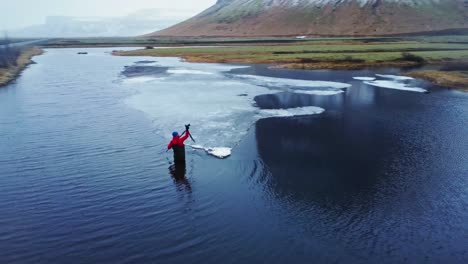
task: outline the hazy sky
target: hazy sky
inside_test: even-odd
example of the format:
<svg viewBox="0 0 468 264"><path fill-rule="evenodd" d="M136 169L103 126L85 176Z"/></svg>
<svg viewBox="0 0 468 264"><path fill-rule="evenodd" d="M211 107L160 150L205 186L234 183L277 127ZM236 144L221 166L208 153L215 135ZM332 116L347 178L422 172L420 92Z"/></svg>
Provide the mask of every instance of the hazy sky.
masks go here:
<svg viewBox="0 0 468 264"><path fill-rule="evenodd" d="M0 0L0 30L10 30L36 24L44 24L46 16L124 16L142 9L162 8L181 9L189 9L195 14L214 4L217 0Z"/></svg>

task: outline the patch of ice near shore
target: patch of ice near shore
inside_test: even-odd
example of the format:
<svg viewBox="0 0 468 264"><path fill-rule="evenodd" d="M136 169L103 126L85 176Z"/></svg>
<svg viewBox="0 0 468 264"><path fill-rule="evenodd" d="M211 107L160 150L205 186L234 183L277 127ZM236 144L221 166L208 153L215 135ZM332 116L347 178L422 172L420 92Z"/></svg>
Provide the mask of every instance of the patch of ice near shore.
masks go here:
<svg viewBox="0 0 468 264"><path fill-rule="evenodd" d="M392 81L380 80L375 80L377 81L363 82L366 84L373 86L384 88L401 90L408 91L417 92L421 92L423 93L428 91L422 88L409 86L406 84Z"/></svg>
<svg viewBox="0 0 468 264"><path fill-rule="evenodd" d="M211 75L215 73L203 71L198 70L182 69L170 69L169 68L168 73L175 74L185 74L202 75Z"/></svg>
<svg viewBox="0 0 468 264"><path fill-rule="evenodd" d="M325 109L318 107L310 106L308 107L303 107L284 109L265 109L259 110L259 117L261 118L282 117L290 117L299 116L312 115L324 113Z"/></svg>
<svg viewBox="0 0 468 264"><path fill-rule="evenodd" d="M161 77L141 76L139 77L134 77L126 78L124 81L125 83L130 84L146 83L154 81L158 81L163 80L165 79Z"/></svg>
<svg viewBox="0 0 468 264"><path fill-rule="evenodd" d="M403 81L410 80L414 80L414 78L405 76L391 75L376 74L376 76L383 78L391 79L397 81Z"/></svg>
<svg viewBox="0 0 468 264"><path fill-rule="evenodd" d="M353 77L353 79L363 81L373 81L377 79L374 77Z"/></svg>
<svg viewBox="0 0 468 264"><path fill-rule="evenodd" d="M128 105L145 113L153 122L157 129L156 133L170 141L172 130L182 132L184 124L192 123L191 131L198 147L213 156L220 158L228 157L231 153L231 149L239 143L247 133L250 128L258 119L272 117L285 117L316 114L325 111L321 108L307 107L295 109L261 110L254 105L254 96L276 93L279 89L262 86L263 81L253 82L245 78L232 78L233 74L224 74L224 72L234 69L246 67L217 64L193 63L184 62L176 58L158 58L158 65L169 69L208 72L212 74L170 74L162 79L149 77L147 82L128 82L126 78L122 83L126 89L138 91L125 100ZM308 81L274 78L275 83L281 83L288 86L287 91L293 91L299 93L334 94L343 92L336 87L345 88L351 85L341 83ZM304 86L304 82L310 86L317 87L317 90L293 86L297 85ZM333 88L327 90L324 86ZM243 93L247 96L237 96ZM265 77L258 76L260 80ZM186 142L190 144L190 139Z"/></svg>
<svg viewBox="0 0 468 264"><path fill-rule="evenodd" d="M340 94L345 92L341 90L328 90L330 91L324 90L295 90L292 92L299 94L319 95L327 96L331 95L335 95Z"/></svg>
<svg viewBox="0 0 468 264"><path fill-rule="evenodd" d="M209 154L221 158L226 157L231 152L230 148L234 147L247 133L249 128L258 120L253 98L258 95L273 93L270 89L234 80L226 76L223 72L238 68L238 66L183 62L176 58L157 58L160 66L178 70L191 70L212 73L210 74L170 74L163 80L158 80L140 83L132 83L122 82L125 88L138 91L124 101L129 105L141 111L147 115L158 129L156 133L170 141L172 131L182 132L185 124L192 123L191 131L198 144ZM247 94L247 96L237 96L240 94Z"/></svg>
<svg viewBox="0 0 468 264"><path fill-rule="evenodd" d="M237 78L249 81L256 85L264 86L272 88L278 88L283 89L285 88L290 89L295 87L310 88L333 89L345 89L351 87L351 84L337 82L321 81L304 80L281 78L269 77L253 75L236 75Z"/></svg>

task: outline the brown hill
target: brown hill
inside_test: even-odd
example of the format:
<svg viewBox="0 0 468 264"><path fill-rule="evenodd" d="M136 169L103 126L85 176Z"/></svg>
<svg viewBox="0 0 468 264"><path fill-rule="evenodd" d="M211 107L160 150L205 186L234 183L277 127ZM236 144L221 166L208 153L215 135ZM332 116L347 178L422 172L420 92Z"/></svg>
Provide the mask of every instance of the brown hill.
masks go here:
<svg viewBox="0 0 468 264"><path fill-rule="evenodd" d="M357 36L392 35L460 29L468 29L468 0L288 0L219 0L216 4L198 15L186 21L161 31L149 34L151 36L177 36L198 37L202 36L217 37L226 36L230 37L320 35L335 36Z"/></svg>

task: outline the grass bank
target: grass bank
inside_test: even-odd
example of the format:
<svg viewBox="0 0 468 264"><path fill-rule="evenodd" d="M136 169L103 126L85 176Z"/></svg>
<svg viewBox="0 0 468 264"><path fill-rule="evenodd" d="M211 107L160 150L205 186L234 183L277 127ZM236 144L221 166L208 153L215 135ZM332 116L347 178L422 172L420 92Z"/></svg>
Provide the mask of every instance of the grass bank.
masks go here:
<svg viewBox="0 0 468 264"><path fill-rule="evenodd" d="M21 49L19 55L16 59L16 63L11 64L0 68L0 87L7 85L9 83L18 77L23 70L30 64L32 63L32 57L42 54L43 52L42 50L36 47L26 47Z"/></svg>
<svg viewBox="0 0 468 264"><path fill-rule="evenodd" d="M152 49L142 49L130 51L116 51L113 55L126 56L148 56L171 57L181 57L191 62L234 63L260 63L273 64L277 67L307 69L352 69L372 67L381 67L396 66L401 67L418 65L443 63L451 61L468 60L468 44L462 43L437 43L410 41L394 42L382 42L346 41L324 41L318 42L265 45L232 46L228 47L195 47Z"/></svg>
<svg viewBox="0 0 468 264"><path fill-rule="evenodd" d="M468 71L415 71L417 72L412 72L404 75L416 78L424 79L433 83L437 85L453 89L458 89L463 91L468 92Z"/></svg>

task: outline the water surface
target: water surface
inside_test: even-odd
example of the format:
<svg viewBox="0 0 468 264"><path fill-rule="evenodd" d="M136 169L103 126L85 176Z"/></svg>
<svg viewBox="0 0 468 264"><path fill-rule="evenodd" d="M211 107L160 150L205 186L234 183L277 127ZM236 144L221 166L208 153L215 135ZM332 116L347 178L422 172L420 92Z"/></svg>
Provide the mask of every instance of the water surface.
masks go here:
<svg viewBox="0 0 468 264"><path fill-rule="evenodd" d="M39 63L29 67L18 80L0 91L0 263L312 263L466 263L468 259L468 126L468 96L463 93L445 90L417 80L408 81L407 85L427 89L429 94L370 86L352 77L373 77L377 74L399 74L399 69L385 69L377 71L321 71L271 70L261 65L252 67L209 64L192 64L169 58L154 58L156 62L138 63L149 58L113 57L108 53L111 49L87 49L88 55L79 57L77 49L53 49L34 59ZM206 147L232 147L232 155L226 159L218 159L200 150L188 149L186 167L174 167L164 149L172 130L179 130L188 122L192 123L196 144ZM140 65L156 69L126 76L126 69ZM283 79L308 80L303 83ZM331 83L315 86L318 81Z"/></svg>

